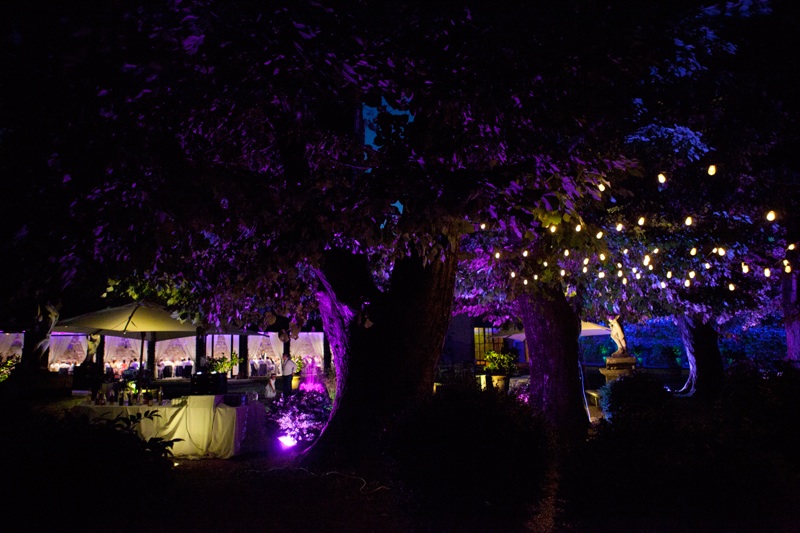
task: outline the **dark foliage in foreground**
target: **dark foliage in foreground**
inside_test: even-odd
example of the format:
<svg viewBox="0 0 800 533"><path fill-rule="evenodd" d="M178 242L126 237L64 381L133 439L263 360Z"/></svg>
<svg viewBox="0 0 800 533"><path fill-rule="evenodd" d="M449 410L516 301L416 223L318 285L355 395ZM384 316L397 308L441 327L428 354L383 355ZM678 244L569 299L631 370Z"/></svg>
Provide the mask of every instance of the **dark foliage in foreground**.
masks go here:
<svg viewBox="0 0 800 533"><path fill-rule="evenodd" d="M717 401L709 402L691 398L665 396L660 382L640 375L620 379L607 386L611 398L605 404L611 411L611 422L603 424L565 474L569 515L581 522L581 531L687 531L691 530L726 531L792 531L797 526L787 518L796 514L788 511L798 504L796 488L800 479L800 470L796 452L800 443L800 414L795 406L800 376L795 372L765 374L750 363L729 368L724 390Z"/></svg>
<svg viewBox="0 0 800 533"><path fill-rule="evenodd" d="M491 389L482 391L468 384L453 384L437 392L429 403L405 421L396 448L401 483L408 489L411 509L448 530L494 531L515 531L530 515L530 508L541 491L546 462L546 437L542 425L527 406L511 395Z"/></svg>
<svg viewBox="0 0 800 533"><path fill-rule="evenodd" d="M69 416L33 415L22 408L6 410L0 417L0 423L4 429L0 438L0 452L3 458L1 499L5 517L24 520L25 529L56 528L63 530L132 530L146 526L151 520L148 501L156 494L168 488L173 481L172 462L162 445L142 441L133 430L109 424L92 424Z"/></svg>

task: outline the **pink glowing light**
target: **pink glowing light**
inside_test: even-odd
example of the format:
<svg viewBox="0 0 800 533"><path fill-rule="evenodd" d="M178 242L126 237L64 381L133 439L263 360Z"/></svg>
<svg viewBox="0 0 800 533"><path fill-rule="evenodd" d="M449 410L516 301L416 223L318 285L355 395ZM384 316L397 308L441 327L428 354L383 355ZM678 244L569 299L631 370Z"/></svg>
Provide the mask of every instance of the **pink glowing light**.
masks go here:
<svg viewBox="0 0 800 533"><path fill-rule="evenodd" d="M290 436L286 435L278 438L278 439L285 448L289 448L294 446L297 444L297 440Z"/></svg>

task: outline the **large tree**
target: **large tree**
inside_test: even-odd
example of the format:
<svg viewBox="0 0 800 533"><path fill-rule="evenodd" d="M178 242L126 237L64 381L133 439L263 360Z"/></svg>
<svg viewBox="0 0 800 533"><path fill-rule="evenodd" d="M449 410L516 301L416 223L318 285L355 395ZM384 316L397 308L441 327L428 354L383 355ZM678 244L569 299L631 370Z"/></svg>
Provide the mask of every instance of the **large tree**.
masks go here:
<svg viewBox="0 0 800 533"><path fill-rule="evenodd" d="M40 14L62 39L55 44L23 22L13 27L10 51L35 66L46 59L56 74L31 73L45 95L66 94L57 114L28 124L19 115L8 118L11 139L41 127L39 161L49 161L34 178L69 200L66 217L74 224L58 224L66 236L67 283L98 262L109 276L166 289L185 314L208 323L268 326L279 316L288 317L295 332L318 307L330 339L337 372L337 399L331 422L308 458L352 464L380 450L397 417L431 393L435 368L449 319L458 261L474 251L468 239L480 235L480 224L545 256L549 226L580 223L582 206L602 197L599 190L632 167L622 147L640 81L654 65L680 65L683 56L674 62L676 26L705 27L689 16L691 6L597 5L578 1L500 9L489 1L469 7L361 2L349 9L312 2L241 2L198 1L133 7L114 3L92 3ZM576 329L565 325L547 355L566 365ZM550 287L528 301L529 318L551 309L567 309L544 305L547 297L564 297ZM31 14L19 9L10 20L30 21ZM364 106L376 111L365 124ZM365 130L374 131L375 139L365 143ZM18 91L25 102L38 98Z"/></svg>

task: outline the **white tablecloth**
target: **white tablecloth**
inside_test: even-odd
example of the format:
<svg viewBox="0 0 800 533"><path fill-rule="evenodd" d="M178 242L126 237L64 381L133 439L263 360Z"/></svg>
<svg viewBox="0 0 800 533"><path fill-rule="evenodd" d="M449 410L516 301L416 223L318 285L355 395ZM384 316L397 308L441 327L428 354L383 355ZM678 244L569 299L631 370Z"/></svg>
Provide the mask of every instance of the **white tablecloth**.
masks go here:
<svg viewBox="0 0 800 533"><path fill-rule="evenodd" d="M222 403L222 396L204 395L186 397L172 406L124 406L112 405L100 406L84 404L73 407L72 411L79 416L85 416L92 420L112 420L121 415L127 417L137 413L144 414L149 411L155 411L157 415L152 420L143 418L136 430L145 441L156 436L167 440L183 439L173 444L172 451L175 456L209 457L226 459L245 452L258 452L266 450L266 413L263 405L257 402L234 408Z"/></svg>

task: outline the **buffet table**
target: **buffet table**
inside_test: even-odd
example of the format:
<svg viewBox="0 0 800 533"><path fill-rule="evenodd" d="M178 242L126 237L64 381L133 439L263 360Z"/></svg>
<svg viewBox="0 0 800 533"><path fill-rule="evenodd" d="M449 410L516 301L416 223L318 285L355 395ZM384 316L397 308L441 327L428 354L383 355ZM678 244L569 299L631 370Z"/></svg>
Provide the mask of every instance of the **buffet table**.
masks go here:
<svg viewBox="0 0 800 533"><path fill-rule="evenodd" d="M245 452L258 452L266 450L266 413L263 405L257 402L235 407L222 403L223 395L200 395L174 399L170 405L144 405L130 406L81 404L72 408L73 413L91 420L113 420L119 416L127 417L140 413L155 412L153 419L142 418L136 429L140 437L147 440L156 436L166 440L183 439L173 444L172 451L175 456L220 458L226 459Z"/></svg>

